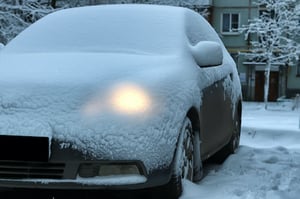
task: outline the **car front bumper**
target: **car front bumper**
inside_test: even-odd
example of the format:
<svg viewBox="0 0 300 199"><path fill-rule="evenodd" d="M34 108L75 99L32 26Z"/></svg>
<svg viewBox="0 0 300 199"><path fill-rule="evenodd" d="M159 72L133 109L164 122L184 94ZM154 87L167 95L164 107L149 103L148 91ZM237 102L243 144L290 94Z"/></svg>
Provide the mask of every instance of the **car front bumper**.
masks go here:
<svg viewBox="0 0 300 199"><path fill-rule="evenodd" d="M86 155L84 155L78 151L70 147L64 148L60 148L60 143L53 141L51 148L51 155L47 161L37 161L27 160L27 157L23 157L18 160L0 160L0 190L24 189L27 190L58 190L62 191L73 190L85 190L89 191L96 190L131 190L144 189L166 185L170 181L172 172L171 165L149 171L147 170L142 162L138 160L98 160ZM135 173L131 173L112 175L99 175L99 167L104 165L106 166L115 165L135 165L138 171ZM33 155L27 156L32 159Z"/></svg>
<svg viewBox="0 0 300 199"><path fill-rule="evenodd" d="M8 173L14 173L15 177L6 178L1 176L0 181L0 190L22 189L29 190L58 190L62 191L73 190L111 190L133 190L144 189L166 185L171 180L171 169L169 168L160 169L153 171L149 174L141 175L134 174L130 175L100 176L90 177L81 177L78 175L78 171L80 163L76 162L68 162L64 164L52 163L43 163L49 167L45 169L38 170L36 166L35 168L29 166L27 162L27 167L22 164L22 169L15 165ZM6 169L2 167L1 160L0 162L0 175ZM62 176L72 176L76 174L75 178L65 178ZM22 173L23 177L16 177L18 172ZM59 172L58 166L62 166L63 165L65 166ZM41 168L41 163L35 163ZM27 178L23 173L27 173ZM57 177L55 180L52 176ZM93 164L97 164L96 160ZM8 167L12 167L13 163ZM54 169L56 173L52 173ZM55 166L55 168L50 166L48 165ZM34 173L30 171L31 169ZM40 172L38 176L38 172Z"/></svg>

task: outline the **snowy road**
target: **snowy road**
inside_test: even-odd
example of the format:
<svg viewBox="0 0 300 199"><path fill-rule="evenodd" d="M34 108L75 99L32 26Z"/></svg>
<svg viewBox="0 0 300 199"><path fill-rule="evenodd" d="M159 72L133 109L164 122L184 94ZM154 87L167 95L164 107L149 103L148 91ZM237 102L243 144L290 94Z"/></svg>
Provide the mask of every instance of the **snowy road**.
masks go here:
<svg viewBox="0 0 300 199"><path fill-rule="evenodd" d="M185 182L185 189L181 199L198 199L200 198L213 199L296 199L300 198L300 131L298 128L299 116L300 112L296 110L292 111L290 103L278 103L270 104L269 109L266 111L261 103L248 103L244 103L241 145L237 153L231 156L221 165L209 165L207 169L207 174L203 180L196 184L189 182Z"/></svg>

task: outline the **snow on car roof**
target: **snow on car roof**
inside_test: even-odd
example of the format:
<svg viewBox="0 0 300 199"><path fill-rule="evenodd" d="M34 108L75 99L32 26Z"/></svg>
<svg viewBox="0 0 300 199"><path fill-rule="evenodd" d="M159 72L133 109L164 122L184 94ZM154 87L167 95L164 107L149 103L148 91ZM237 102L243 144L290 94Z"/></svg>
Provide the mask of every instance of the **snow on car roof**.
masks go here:
<svg viewBox="0 0 300 199"><path fill-rule="evenodd" d="M135 5L105 5L101 6L89 6L62 10L55 12L40 20L24 31L7 46L6 51L36 52L63 51L81 51L106 52L111 51L116 52L120 51L158 53L179 49L180 44L184 38L184 29L183 29L185 9L181 9L176 7L163 6Z"/></svg>

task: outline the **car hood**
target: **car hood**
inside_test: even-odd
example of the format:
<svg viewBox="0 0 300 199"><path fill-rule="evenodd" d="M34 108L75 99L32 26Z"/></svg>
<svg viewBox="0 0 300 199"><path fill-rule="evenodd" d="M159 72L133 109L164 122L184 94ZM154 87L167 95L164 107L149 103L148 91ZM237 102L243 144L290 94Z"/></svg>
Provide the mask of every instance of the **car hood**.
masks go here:
<svg viewBox="0 0 300 199"><path fill-rule="evenodd" d="M200 107L200 89L197 74L192 67L184 67L189 61L180 56L122 53L40 53L36 54L5 54L0 56L0 134L9 135L44 136L57 140L62 143L61 147L71 147L95 158L109 160L142 160L148 170L167 165L171 163L176 144L179 129L189 107L193 106ZM135 101L133 106L140 104L136 111L135 107L125 111L120 109L118 100L123 98L122 93L138 92L138 97L134 94L126 100L133 101L137 98L142 100ZM124 106L132 106L130 102Z"/></svg>

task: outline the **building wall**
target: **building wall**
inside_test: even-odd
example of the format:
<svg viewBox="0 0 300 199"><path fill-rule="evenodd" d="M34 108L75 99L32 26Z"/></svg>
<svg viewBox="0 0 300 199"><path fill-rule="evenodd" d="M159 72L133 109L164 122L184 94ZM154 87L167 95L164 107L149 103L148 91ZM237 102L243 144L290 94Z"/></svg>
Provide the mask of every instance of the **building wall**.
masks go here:
<svg viewBox="0 0 300 199"><path fill-rule="evenodd" d="M240 76L242 87L244 99L254 99L255 77L255 67L246 66L242 63L246 61L242 56L239 56L239 52L243 52L248 51L250 45L249 40L246 40L244 33L237 32L231 33L222 33L222 17L223 13L231 13L239 15L239 28L242 28L243 26L248 24L249 19L256 17L258 15L258 11L257 7L253 4L254 0L214 0L213 11L213 15L212 24L215 29L224 43L227 49L232 56L236 62Z"/></svg>
<svg viewBox="0 0 300 199"><path fill-rule="evenodd" d="M257 15L257 8L256 8L252 6L249 7L249 3L253 1L249 0L215 0L214 3L214 11L213 25L215 29L219 34L224 43L227 47L229 51L234 52L238 51L239 50L247 49L248 45L248 41L246 40L245 39L244 34L238 33L222 33L222 13L235 13L239 14L239 24L240 28L243 24L248 24L248 19Z"/></svg>
<svg viewBox="0 0 300 199"><path fill-rule="evenodd" d="M295 97L296 94L300 94L300 66L296 65L296 66L289 67L288 71L287 88L287 94L286 92L287 97ZM300 64L300 61L297 63Z"/></svg>
<svg viewBox="0 0 300 199"><path fill-rule="evenodd" d="M294 97L297 95L295 94L300 94L300 56L299 54L299 59L294 66L290 67L289 66L288 72L287 89L287 96L290 97ZM298 11L300 11L300 0L297 0L297 3ZM300 43L300 38L298 38L298 42ZM300 18L299 20L299 27L300 25Z"/></svg>
<svg viewBox="0 0 300 199"><path fill-rule="evenodd" d="M256 79L258 75L263 69L261 65L251 64L245 64L247 60L243 56L238 53L241 52L247 52L251 44L250 44L249 40L245 40L245 36L244 33L233 32L227 33L222 33L222 17L223 13L230 13L239 14L239 28L243 28L243 25L247 25L249 20L258 17L259 12L258 7L253 3L257 0L214 0L213 3L212 21L212 25L218 33L223 42L230 53L235 60L237 64L238 69L240 76L243 91L244 99L249 100L255 100L255 92L257 92L258 86L264 87L261 85L257 85L259 81ZM296 93L300 93L300 74L297 75L297 67L291 67L287 69L281 66L272 72L278 73L278 87L277 89L278 97L285 95L288 97L293 97ZM254 40L254 38L250 38L250 40Z"/></svg>

